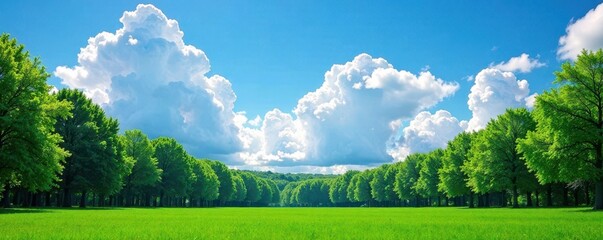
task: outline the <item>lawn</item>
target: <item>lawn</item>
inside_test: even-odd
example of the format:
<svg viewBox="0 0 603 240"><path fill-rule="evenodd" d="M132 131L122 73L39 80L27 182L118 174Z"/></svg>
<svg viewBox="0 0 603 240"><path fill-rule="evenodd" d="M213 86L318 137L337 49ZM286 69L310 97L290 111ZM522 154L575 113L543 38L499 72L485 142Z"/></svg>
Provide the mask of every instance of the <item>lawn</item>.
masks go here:
<svg viewBox="0 0 603 240"><path fill-rule="evenodd" d="M584 208L530 209L495 209L439 208L213 208L195 209L181 208L115 209L92 208L83 210L77 209L0 209L0 238L5 239L603 239L603 212L593 212Z"/></svg>

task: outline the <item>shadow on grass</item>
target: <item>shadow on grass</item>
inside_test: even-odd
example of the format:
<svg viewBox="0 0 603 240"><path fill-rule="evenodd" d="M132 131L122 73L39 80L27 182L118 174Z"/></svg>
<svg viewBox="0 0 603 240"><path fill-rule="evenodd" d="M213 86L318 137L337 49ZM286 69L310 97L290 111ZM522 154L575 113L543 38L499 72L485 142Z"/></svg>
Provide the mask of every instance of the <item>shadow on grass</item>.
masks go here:
<svg viewBox="0 0 603 240"><path fill-rule="evenodd" d="M582 208L584 209L568 209L568 212L574 212L591 213L603 213L603 210L595 210L591 208L585 208L587 209Z"/></svg>
<svg viewBox="0 0 603 240"><path fill-rule="evenodd" d="M74 207L68 208L70 207L63 207L59 208L47 208L49 209L64 210L68 210L87 211L91 211L108 210L124 210L127 208L115 207L85 207L87 208Z"/></svg>
<svg viewBox="0 0 603 240"><path fill-rule="evenodd" d="M9 214L32 213L51 213L55 211L55 210L78 211L89 211L112 210L125 210L125 208L111 207L90 207L84 208L74 207L70 208L64 207L48 207L44 208L0 208L0 215L3 214Z"/></svg>
<svg viewBox="0 0 603 240"><path fill-rule="evenodd" d="M15 208L2 208L4 209L0 209L0 215L7 214L16 214L35 213L49 213L53 212L47 209L33 209Z"/></svg>

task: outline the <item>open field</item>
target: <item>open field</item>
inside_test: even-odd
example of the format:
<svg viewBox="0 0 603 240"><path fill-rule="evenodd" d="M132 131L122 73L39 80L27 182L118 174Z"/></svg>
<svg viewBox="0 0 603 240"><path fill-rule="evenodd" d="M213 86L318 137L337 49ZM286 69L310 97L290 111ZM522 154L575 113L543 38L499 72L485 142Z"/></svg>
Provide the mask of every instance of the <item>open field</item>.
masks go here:
<svg viewBox="0 0 603 240"><path fill-rule="evenodd" d="M456 208L211 208L197 209L175 208L139 209L114 209L93 208L84 210L76 209L0 209L0 238L5 239L214 239L603 239L603 212L594 212L584 208L534 209L478 209Z"/></svg>

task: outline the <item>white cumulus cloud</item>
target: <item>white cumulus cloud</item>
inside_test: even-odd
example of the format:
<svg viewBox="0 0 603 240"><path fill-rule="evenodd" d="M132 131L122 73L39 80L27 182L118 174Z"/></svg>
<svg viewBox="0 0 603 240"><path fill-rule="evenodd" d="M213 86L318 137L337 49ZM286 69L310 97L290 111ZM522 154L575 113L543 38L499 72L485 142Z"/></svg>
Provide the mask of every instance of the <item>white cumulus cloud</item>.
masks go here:
<svg viewBox="0 0 603 240"><path fill-rule="evenodd" d="M348 169L361 169L393 160L387 149L392 137L399 134L401 123L410 119L455 93L460 86L454 82L444 82L426 70L416 74L396 69L383 58L374 58L367 54L361 54L345 64L335 64L325 74L324 81L320 87L300 98L297 105L290 113L275 109L249 120L243 112L233 112L236 96L229 80L217 75L209 75L210 67L209 60L203 51L185 43L177 21L168 18L154 6L141 4L133 11L124 13L120 20L123 26L114 32L102 32L91 38L78 55L78 64L70 67L65 66L57 67L54 73L68 87L81 89L112 116L118 118L123 130L139 128L151 137L166 136L175 137L192 154L199 157L213 157L226 161L232 166L259 169L278 169L286 171L341 173ZM439 111L433 118L454 119ZM433 137L432 142L443 141Z"/></svg>
<svg viewBox="0 0 603 240"><path fill-rule="evenodd" d="M151 5L140 4L134 11L124 13L120 20L124 26L113 33L101 32L88 40L88 45L82 48L78 56L78 65L71 67L62 66L56 68L54 74L61 79L63 84L73 88L81 89L97 103L102 105L109 115L118 118L122 129L141 129L151 137L166 136L176 137L191 153L200 156L234 153L242 149L243 143L239 136L241 126L236 121L238 115L232 111L236 97L228 80L218 75L206 76L210 69L209 61L204 52L191 45L186 45L183 40L184 33L180 29L177 21L167 18L162 11Z"/></svg>
<svg viewBox="0 0 603 240"><path fill-rule="evenodd" d="M575 60L583 49L592 50L598 50L599 48L603 48L603 25L603 4L599 4L596 8L591 10L583 17L568 25L566 29L566 34L559 39L559 47L557 51L557 56L562 60Z"/></svg>
<svg viewBox="0 0 603 240"><path fill-rule="evenodd" d="M527 73L532 71L533 69L541 67L546 66L546 64L542 63L537 59L530 58L528 54L524 53L517 57L512 57L509 61L500 63L495 65L491 63L490 67L498 69L502 71Z"/></svg>
<svg viewBox="0 0 603 240"><path fill-rule="evenodd" d="M492 68L485 68L476 75L474 83L470 90L468 104L469 109L472 111L472 117L468 123L468 131L475 131L484 128L491 119L503 113L507 108L526 107L526 99L529 93L529 85L527 80L518 80L512 72L504 72L498 69Z"/></svg>
<svg viewBox="0 0 603 240"><path fill-rule="evenodd" d="M411 153L422 152L428 152L438 148L445 148L448 142L461 132L467 128L467 121L460 121L451 115L451 113L445 110L439 110L432 114L426 111L420 112L414 119L410 121L409 126L405 127L399 140L393 143L394 145L390 150L390 154L397 160L402 160Z"/></svg>
<svg viewBox="0 0 603 240"><path fill-rule="evenodd" d="M417 75L396 69L383 58L374 58L367 54L360 54L350 62L334 65L326 74L322 86L315 91L309 93L300 99L292 115L275 110L266 114L262 128L262 148L241 154L241 158L250 163L271 164L285 166L294 164L301 165L331 166L336 165L364 165L392 161L392 156L388 153L386 145L391 136L396 133L395 123L412 118L419 112L432 106L454 93L458 88L458 83L447 83L428 72L422 72Z"/></svg>

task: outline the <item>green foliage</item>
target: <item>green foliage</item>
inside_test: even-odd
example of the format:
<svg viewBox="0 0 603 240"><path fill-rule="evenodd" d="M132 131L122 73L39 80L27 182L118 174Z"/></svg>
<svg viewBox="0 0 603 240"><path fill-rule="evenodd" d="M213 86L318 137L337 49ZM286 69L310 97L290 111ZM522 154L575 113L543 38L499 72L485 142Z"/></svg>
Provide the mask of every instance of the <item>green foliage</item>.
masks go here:
<svg viewBox="0 0 603 240"><path fill-rule="evenodd" d="M440 181L438 185L439 191L445 192L448 197L455 197L465 195L470 193L470 190L467 185L468 176L460 168L468 161L472 135L466 132L462 132L449 142L446 149L444 151L442 158L442 166L439 171L439 175Z"/></svg>
<svg viewBox="0 0 603 240"><path fill-rule="evenodd" d="M247 190L245 184L245 183L242 178L238 173L234 172L232 173L233 177L232 177L234 184L235 187L234 192L231 196L230 201L241 202L245 201L247 194Z"/></svg>
<svg viewBox="0 0 603 240"><path fill-rule="evenodd" d="M324 206L332 204L329 198L330 179L313 179L302 181L295 185L295 189L291 190L291 198L293 198L289 200L292 203L298 204L302 206Z"/></svg>
<svg viewBox="0 0 603 240"><path fill-rule="evenodd" d="M520 143L519 150L524 153L529 167L535 171L540 181L544 183L563 181L569 182L579 179L593 181L596 185L595 209L603 209L603 50L593 52L584 50L574 63L566 62L561 67L561 71L555 72L557 88L547 91L537 97L535 107L534 114L538 123L536 131L529 134L527 138Z"/></svg>
<svg viewBox="0 0 603 240"><path fill-rule="evenodd" d="M354 191L354 200L360 202L368 202L372 199L371 192L370 182L372 179L372 175L370 171L365 171L357 175L357 181L356 179L353 193Z"/></svg>
<svg viewBox="0 0 603 240"><path fill-rule="evenodd" d="M119 129L117 120L106 117L101 107L95 104L79 90L63 89L57 93L57 99L69 101L73 104L72 116L66 119L58 119L55 125L56 131L63 137L64 141L61 146L73 154L66 159L65 166L62 176L61 186L65 189L84 192L91 191L101 194L114 194L121 190L124 177L130 173L132 165L124 156L123 147L117 135Z"/></svg>
<svg viewBox="0 0 603 240"><path fill-rule="evenodd" d="M353 176L360 173L360 171L351 170L338 177L332 182L331 187L329 193L329 197L332 203L336 204L350 202L348 198L348 186L350 186Z"/></svg>
<svg viewBox="0 0 603 240"><path fill-rule="evenodd" d="M422 162L426 159L426 154L419 153L415 153L408 156L400 166L399 172L396 174L395 183L395 190L399 198L403 200L408 200L419 196L414 186L418 180L420 176L420 169Z"/></svg>
<svg viewBox="0 0 603 240"><path fill-rule="evenodd" d="M286 206L291 206L296 204L297 202L293 194L294 189L301 183L299 182L290 182L285 186L281 192L281 205Z"/></svg>
<svg viewBox="0 0 603 240"><path fill-rule="evenodd" d="M125 177L124 182L124 190L127 198L131 198L131 194L140 194L159 183L162 170L158 168L158 162L154 155L155 149L146 135L142 131L135 129L137 130L127 130L124 135L120 136L120 139L124 147L125 155L128 158L134 163L130 174Z"/></svg>
<svg viewBox="0 0 603 240"><path fill-rule="evenodd" d="M10 39L9 34L1 34L0 39L0 176L0 185L17 185L34 192L38 191L49 190L54 184L62 170L61 162L69 155L68 151L59 145L63 141L60 135L55 133L54 126L56 119L62 120L70 115L71 104L66 101L57 100L55 96L49 94L51 87L45 83L49 76L38 58L30 59L29 53L14 39Z"/></svg>
<svg viewBox="0 0 603 240"><path fill-rule="evenodd" d="M154 157L157 158L159 167L162 171L161 177L162 181L158 186L162 198L165 196L185 196L190 187L190 185L195 179L192 169L193 162L191 157L187 154L182 145L181 145L173 138L160 137L152 141L155 151Z"/></svg>
<svg viewBox="0 0 603 240"><path fill-rule="evenodd" d="M387 184L385 180L386 174L386 172L390 165L386 164L385 164L373 170L372 171L373 177L370 183L371 195L373 199L380 202L387 201L388 199L386 189Z"/></svg>
<svg viewBox="0 0 603 240"><path fill-rule="evenodd" d="M261 190L260 186L258 182L258 178L254 175L250 173L244 172L239 172L240 177L242 178L246 188L246 196L245 201L252 203L259 201L261 198Z"/></svg>
<svg viewBox="0 0 603 240"><path fill-rule="evenodd" d="M218 177L211 167L211 161L193 159L193 172L196 178L196 179L192 184L192 196L198 197L201 201L210 201L218 199L220 182Z"/></svg>
<svg viewBox="0 0 603 240"><path fill-rule="evenodd" d="M219 188L219 194L218 199L222 202L228 201L234 193L235 187L232 174L231 172L225 164L219 161L209 161L210 165L213 170L217 176L220 183Z"/></svg>
<svg viewBox="0 0 603 240"><path fill-rule="evenodd" d="M524 108L518 109L508 109L504 114L489 122L485 129L478 135L471 149L471 156L466 171L469 177L468 185L475 191L482 193L493 191L497 191L512 190L514 197L514 206L517 206L518 188L530 191L537 187L536 179L533 173L528 172L525 162L521 154L517 152L517 143L519 139L525 138L527 132L535 129L535 123L530 113Z"/></svg>
<svg viewBox="0 0 603 240"><path fill-rule="evenodd" d="M414 188L416 192L420 195L424 197L436 197L440 195L440 191L438 189L438 184L440 180L438 172L442 165L443 150L437 149L429 153L428 153L425 159L420 166L419 177Z"/></svg>

